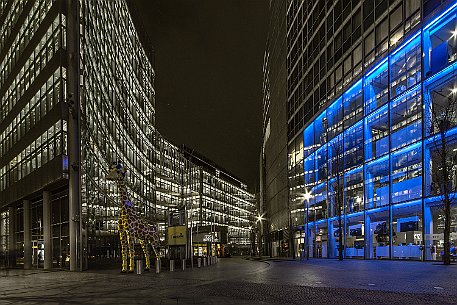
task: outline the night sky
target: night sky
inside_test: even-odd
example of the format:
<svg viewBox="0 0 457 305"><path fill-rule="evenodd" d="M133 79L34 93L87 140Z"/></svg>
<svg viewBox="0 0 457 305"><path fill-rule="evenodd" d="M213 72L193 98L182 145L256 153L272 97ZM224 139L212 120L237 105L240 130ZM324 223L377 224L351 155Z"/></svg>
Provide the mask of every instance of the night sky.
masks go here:
<svg viewBox="0 0 457 305"><path fill-rule="evenodd" d="M137 14L154 48L156 104L156 125L160 133L176 145L184 144L194 149L224 168L248 184L248 189L258 191L259 171L259 158L262 134L262 74L263 56L266 43L268 19L268 0L200 0L196 1L186 0L138 0L136 6Z"/></svg>

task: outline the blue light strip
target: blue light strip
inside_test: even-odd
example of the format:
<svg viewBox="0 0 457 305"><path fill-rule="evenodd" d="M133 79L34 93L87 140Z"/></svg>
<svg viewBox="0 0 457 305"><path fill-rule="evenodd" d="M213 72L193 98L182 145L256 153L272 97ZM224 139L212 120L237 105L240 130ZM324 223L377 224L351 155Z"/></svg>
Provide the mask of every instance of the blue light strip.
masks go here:
<svg viewBox="0 0 457 305"><path fill-rule="evenodd" d="M426 30L433 25L440 19L452 10L457 6L457 2L456 2L449 8L445 11L430 22L424 27L424 31Z"/></svg>
<svg viewBox="0 0 457 305"><path fill-rule="evenodd" d="M444 25L449 22L453 19L455 19L455 14L454 16L450 15L451 16L447 16L441 20L440 19L442 26L440 27L435 27L433 28L428 31L429 36L431 36L441 29L443 26ZM425 30L424 31L425 33Z"/></svg>
<svg viewBox="0 0 457 305"><path fill-rule="evenodd" d="M430 136L424 140L425 144L426 145L430 144L441 139L441 135L437 133L437 134ZM446 132L446 137L452 136L456 134L457 134L457 126L456 126Z"/></svg>
<svg viewBox="0 0 457 305"><path fill-rule="evenodd" d="M320 188L321 187L326 185L326 182L322 182L320 183L313 188L315 190ZM312 191L312 192L316 193L313 191Z"/></svg>
<svg viewBox="0 0 457 305"><path fill-rule="evenodd" d="M420 200L416 200L393 205L393 209L397 209L406 207L410 206L413 207L419 205L421 205L421 200L419 199Z"/></svg>
<svg viewBox="0 0 457 305"><path fill-rule="evenodd" d="M420 38L420 35L421 31L417 31L413 36L403 43L395 50L391 53L391 57L392 57L400 51L415 39L418 38Z"/></svg>
<svg viewBox="0 0 457 305"><path fill-rule="evenodd" d="M451 72L452 70L456 70L457 68L457 61L442 70L438 72L424 80L424 85L426 86L431 85L429 84L435 81L435 80L445 76Z"/></svg>
<svg viewBox="0 0 457 305"><path fill-rule="evenodd" d="M401 94L393 99L392 101L391 99L391 103L395 103L399 101L401 99L409 95L415 91L416 91L421 88L421 84L419 83Z"/></svg>
<svg viewBox="0 0 457 305"><path fill-rule="evenodd" d="M363 169L363 165L360 165L360 166L350 170L346 172L346 175L350 175L355 173L357 171L361 171Z"/></svg>
<svg viewBox="0 0 457 305"><path fill-rule="evenodd" d="M363 79L362 77L361 79L360 79L352 86L347 90L346 91L343 95L343 96L348 94L353 90L354 90L359 86L360 86Z"/></svg>
<svg viewBox="0 0 457 305"><path fill-rule="evenodd" d="M388 107L388 103L386 103L386 104L379 108L374 111L370 114L365 117L367 120L368 122L372 117L376 117L375 116L380 114L381 112L386 111Z"/></svg>
<svg viewBox="0 0 457 305"><path fill-rule="evenodd" d="M346 135L352 130L358 127L361 127L358 125L362 125L363 121L363 119L361 119L361 120L351 126L344 131L345 136Z"/></svg>
<svg viewBox="0 0 457 305"><path fill-rule="evenodd" d="M366 73L365 76L367 78L374 72L384 64L386 64L387 67L387 63L388 57L385 58L378 64L373 68ZM381 72L385 69L383 68L384 69L380 69L381 71L379 72ZM376 76L371 77L373 78Z"/></svg>
<svg viewBox="0 0 457 305"><path fill-rule="evenodd" d="M439 195L437 196L429 197L424 199L424 203L426 203L426 204L438 202L443 200L441 195ZM457 197L457 192L456 192L449 194L450 198L456 199Z"/></svg>
<svg viewBox="0 0 457 305"><path fill-rule="evenodd" d="M326 110L325 110L312 122L316 122L316 120L321 118L322 116L326 116Z"/></svg>
<svg viewBox="0 0 457 305"><path fill-rule="evenodd" d="M321 150L325 149L327 147L327 143L325 144L320 147L314 152L316 155L321 152Z"/></svg>
<svg viewBox="0 0 457 305"><path fill-rule="evenodd" d="M372 166L376 164L387 160L389 156L390 155L386 155L378 159L372 161L366 164L366 166L367 168Z"/></svg>
<svg viewBox="0 0 457 305"><path fill-rule="evenodd" d="M385 206L380 207L376 208L366 210L367 214L371 214L384 211L388 210L389 206L387 205Z"/></svg>
<svg viewBox="0 0 457 305"><path fill-rule="evenodd" d="M420 147L422 144L422 140L418 141L418 142L405 147L392 153L391 154L392 157L396 157L397 156L415 149Z"/></svg>
<svg viewBox="0 0 457 305"><path fill-rule="evenodd" d="M349 218L360 216L364 214L364 211L358 211L360 212L356 212L351 214L347 214L346 217Z"/></svg>

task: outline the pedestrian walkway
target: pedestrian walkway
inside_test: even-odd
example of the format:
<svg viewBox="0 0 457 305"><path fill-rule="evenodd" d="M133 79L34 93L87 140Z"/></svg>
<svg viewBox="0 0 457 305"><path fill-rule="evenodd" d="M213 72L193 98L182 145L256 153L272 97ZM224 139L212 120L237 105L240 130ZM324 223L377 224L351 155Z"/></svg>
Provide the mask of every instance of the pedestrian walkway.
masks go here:
<svg viewBox="0 0 457 305"><path fill-rule="evenodd" d="M457 266L444 266L431 263L391 261L323 260L296 261L276 259L227 258L212 266L171 272L135 274L120 274L119 268L111 269L90 270L83 272L58 271L54 272L31 270L1 270L0 283L0 305L7 304L162 304L286 304L398 304L454 304L457 297L454 280L457 274Z"/></svg>

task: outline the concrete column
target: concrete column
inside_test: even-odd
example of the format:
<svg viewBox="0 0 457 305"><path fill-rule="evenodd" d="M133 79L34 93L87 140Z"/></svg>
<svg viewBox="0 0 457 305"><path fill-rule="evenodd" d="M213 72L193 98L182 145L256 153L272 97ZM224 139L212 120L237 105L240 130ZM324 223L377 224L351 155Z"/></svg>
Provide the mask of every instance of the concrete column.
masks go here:
<svg viewBox="0 0 457 305"><path fill-rule="evenodd" d="M68 145L69 169L69 233L70 255L70 271L81 271L81 264L77 262L81 255L80 238L80 234L81 230L80 225L81 194L80 183L80 149L80 69L79 65L80 59L80 47L79 43L80 37L79 4L79 0L69 0L67 3L67 61L68 66L67 75L67 103L69 111L68 120Z"/></svg>
<svg viewBox="0 0 457 305"><path fill-rule="evenodd" d="M9 259L8 266L11 267L15 267L16 263L16 253L15 232L16 234L15 227L15 208L13 207L9 207L8 210L8 218L9 216L8 223L8 251Z"/></svg>
<svg viewBox="0 0 457 305"><path fill-rule="evenodd" d="M31 205L29 200L23 200L23 211L24 233L24 269L31 269L32 267L32 248L31 225Z"/></svg>
<svg viewBox="0 0 457 305"><path fill-rule="evenodd" d="M51 218L51 193L48 191L43 191L43 226L44 248L44 269L52 269L52 241Z"/></svg>

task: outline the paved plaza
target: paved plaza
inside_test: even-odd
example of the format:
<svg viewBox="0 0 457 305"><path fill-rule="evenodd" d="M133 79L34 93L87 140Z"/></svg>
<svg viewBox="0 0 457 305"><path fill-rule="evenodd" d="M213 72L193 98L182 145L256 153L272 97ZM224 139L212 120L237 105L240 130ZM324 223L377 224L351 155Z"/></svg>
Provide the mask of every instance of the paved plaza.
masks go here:
<svg viewBox="0 0 457 305"><path fill-rule="evenodd" d="M122 274L116 269L92 270L79 273L71 273L67 271L0 270L0 304L244 304L422 304L457 304L457 290L455 286L457 265L445 266L435 263L388 261L322 260L296 261L284 260L228 258L220 260L218 264L198 269L178 270L174 272L164 271L158 275L152 272L140 275L134 274Z"/></svg>

